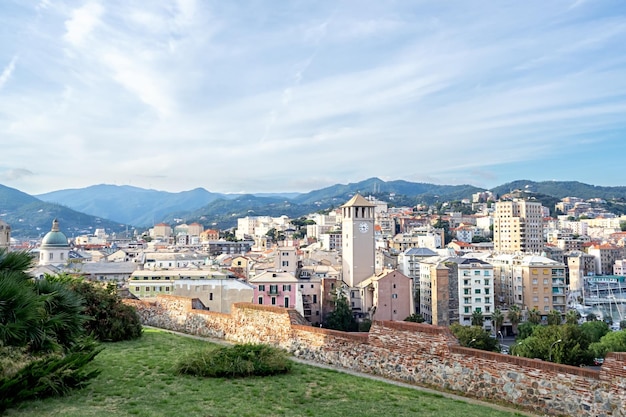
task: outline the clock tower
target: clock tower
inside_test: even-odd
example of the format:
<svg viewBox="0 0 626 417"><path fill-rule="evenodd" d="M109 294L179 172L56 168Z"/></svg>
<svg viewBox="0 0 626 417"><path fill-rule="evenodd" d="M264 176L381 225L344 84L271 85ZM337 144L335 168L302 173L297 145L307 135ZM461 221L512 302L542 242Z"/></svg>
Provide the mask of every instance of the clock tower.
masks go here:
<svg viewBox="0 0 626 417"><path fill-rule="evenodd" d="M375 269L374 213L375 205L357 193L355 196L341 206L342 214L342 268L343 280L350 288L355 287L364 280L374 275Z"/></svg>

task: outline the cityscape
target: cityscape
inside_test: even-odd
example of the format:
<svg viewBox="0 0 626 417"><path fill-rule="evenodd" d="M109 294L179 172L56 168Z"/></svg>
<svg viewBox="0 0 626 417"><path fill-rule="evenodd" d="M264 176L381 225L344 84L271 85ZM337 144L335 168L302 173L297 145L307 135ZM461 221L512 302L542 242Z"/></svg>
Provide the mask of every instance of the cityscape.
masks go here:
<svg viewBox="0 0 626 417"><path fill-rule="evenodd" d="M431 1L238 1L11 0L0 3L0 269L0 415L133 416L145 417L316 416L539 416L626 417L626 188L622 162L626 144L626 8L623 0Z"/></svg>

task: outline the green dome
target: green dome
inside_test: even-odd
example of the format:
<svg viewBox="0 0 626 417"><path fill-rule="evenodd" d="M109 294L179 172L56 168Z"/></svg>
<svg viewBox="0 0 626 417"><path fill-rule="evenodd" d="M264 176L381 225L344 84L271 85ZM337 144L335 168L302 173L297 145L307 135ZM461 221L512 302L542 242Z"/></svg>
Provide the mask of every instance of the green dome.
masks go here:
<svg viewBox="0 0 626 417"><path fill-rule="evenodd" d="M60 231L59 231L57 219L54 218L51 231L46 234L42 240L40 248L44 249L49 248L61 248L69 246L67 237Z"/></svg>

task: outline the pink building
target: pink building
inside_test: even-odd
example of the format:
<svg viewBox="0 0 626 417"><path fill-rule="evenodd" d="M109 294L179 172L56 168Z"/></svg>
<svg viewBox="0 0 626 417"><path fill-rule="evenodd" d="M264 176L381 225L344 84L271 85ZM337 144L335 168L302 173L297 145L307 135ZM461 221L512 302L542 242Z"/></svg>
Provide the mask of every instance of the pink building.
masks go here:
<svg viewBox="0 0 626 417"><path fill-rule="evenodd" d="M363 302L363 313L367 313L372 320L403 320L414 312L413 304L412 279L403 274L397 270L385 270L380 273L373 276L365 280L359 284L360 290L360 295Z"/></svg>
<svg viewBox="0 0 626 417"><path fill-rule="evenodd" d="M253 303L263 305L291 308L295 308L303 315L302 300L298 300L298 279L292 274L288 272L269 271L265 271L248 280L254 287L254 292Z"/></svg>

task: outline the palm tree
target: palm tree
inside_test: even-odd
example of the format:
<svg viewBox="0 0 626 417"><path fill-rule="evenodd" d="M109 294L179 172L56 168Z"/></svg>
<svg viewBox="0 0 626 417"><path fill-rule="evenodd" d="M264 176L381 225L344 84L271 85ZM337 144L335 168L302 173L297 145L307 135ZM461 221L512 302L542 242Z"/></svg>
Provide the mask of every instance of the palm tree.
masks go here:
<svg viewBox="0 0 626 417"><path fill-rule="evenodd" d="M33 283L26 271L32 264L33 259L31 255L26 252L10 252L2 247L0 251L0 345L21 346L27 346L32 342L39 343L45 338L39 325L43 318L43 302L33 289Z"/></svg>
<svg viewBox="0 0 626 417"><path fill-rule="evenodd" d="M556 310L552 310L548 313L547 320L548 325L560 325L562 322L562 316L560 311Z"/></svg>
<svg viewBox="0 0 626 417"><path fill-rule="evenodd" d="M578 324L579 320L581 316L579 312L576 310L570 310L566 313L565 318L566 325L567 324Z"/></svg>
<svg viewBox="0 0 626 417"><path fill-rule="evenodd" d="M473 326L477 326L482 327L484 323L484 318L483 314L481 310L476 309L472 312L471 321L471 325Z"/></svg>
<svg viewBox="0 0 626 417"><path fill-rule="evenodd" d="M521 320L521 312L519 306L515 305L511 305L513 306L510 306L507 314L508 318L512 325L512 330L514 334L517 334L517 327Z"/></svg>
<svg viewBox="0 0 626 417"><path fill-rule="evenodd" d="M497 309L493 312L492 317L492 323L493 323L496 334L501 330L504 320L504 316L500 310L501 309Z"/></svg>
<svg viewBox="0 0 626 417"><path fill-rule="evenodd" d="M83 325L87 317L83 315L85 301L64 282L35 281L26 271L33 263L33 257L27 252L9 252L5 249L0 249L0 346L27 346L32 352L65 350L78 341L85 332Z"/></svg>
<svg viewBox="0 0 626 417"><path fill-rule="evenodd" d="M541 312L534 308L528 311L528 317L527 321L533 324L540 324L541 320Z"/></svg>

